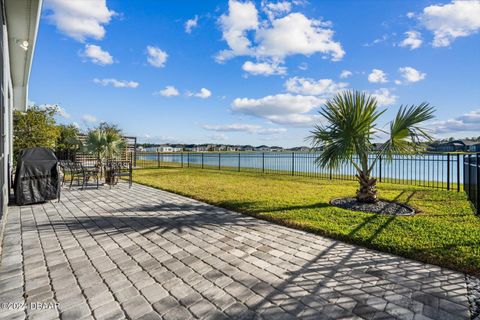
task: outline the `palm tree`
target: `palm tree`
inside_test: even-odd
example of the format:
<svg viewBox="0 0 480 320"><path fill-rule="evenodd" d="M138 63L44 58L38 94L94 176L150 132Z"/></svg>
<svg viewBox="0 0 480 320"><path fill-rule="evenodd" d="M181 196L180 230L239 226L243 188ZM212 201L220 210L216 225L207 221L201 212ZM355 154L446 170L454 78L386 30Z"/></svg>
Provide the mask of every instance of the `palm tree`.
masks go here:
<svg viewBox="0 0 480 320"><path fill-rule="evenodd" d="M85 147L87 151L92 153L96 155L97 159L97 167L101 169L103 166L103 160L107 159L112 159L120 154L126 148L126 143L119 132L109 130L99 127L88 132L87 137L85 143Z"/></svg>
<svg viewBox="0 0 480 320"><path fill-rule="evenodd" d="M325 124L316 124L309 138L315 147L323 147L323 153L315 160L316 164L324 168L337 168L340 164L351 163L355 169L360 186L357 192L357 201L367 203L374 203L378 201L376 186L377 180L372 177L372 171L379 158L384 155L390 160L394 154L404 154L408 155L420 153L424 148L421 142L425 140L431 141L431 136L419 125L433 118L434 108L427 103L422 103L417 106L401 106L394 120L390 122L390 131L386 132L378 127L376 122L385 111L378 111L377 100L373 97L357 91L342 91L326 102L320 113L326 120ZM388 135L388 139L378 152L373 149L373 138L377 132L382 132ZM373 160L369 162L369 155L375 154Z"/></svg>

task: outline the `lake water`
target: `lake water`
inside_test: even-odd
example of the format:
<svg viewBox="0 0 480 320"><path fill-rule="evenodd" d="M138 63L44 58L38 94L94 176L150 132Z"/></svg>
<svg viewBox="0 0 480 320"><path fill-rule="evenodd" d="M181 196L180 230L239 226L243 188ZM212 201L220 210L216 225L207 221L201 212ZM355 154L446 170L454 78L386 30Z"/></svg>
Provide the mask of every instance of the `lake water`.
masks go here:
<svg viewBox="0 0 480 320"><path fill-rule="evenodd" d="M332 170L321 168L316 165L315 160L319 155L318 153L295 153L281 152L269 153L244 152L240 153L167 153L137 153L137 167L153 167L166 164L175 164L179 166L212 168L224 170L244 170L283 174L315 176L337 179L354 179L355 171L351 164L344 164L340 168ZM402 156L398 155L389 161L383 158L377 162L372 173L374 177L381 178L381 180L387 182L408 183L442 188L446 188L446 183L449 182L451 187L459 182L463 183L463 155L427 154L415 156ZM370 163L377 155L370 155Z"/></svg>

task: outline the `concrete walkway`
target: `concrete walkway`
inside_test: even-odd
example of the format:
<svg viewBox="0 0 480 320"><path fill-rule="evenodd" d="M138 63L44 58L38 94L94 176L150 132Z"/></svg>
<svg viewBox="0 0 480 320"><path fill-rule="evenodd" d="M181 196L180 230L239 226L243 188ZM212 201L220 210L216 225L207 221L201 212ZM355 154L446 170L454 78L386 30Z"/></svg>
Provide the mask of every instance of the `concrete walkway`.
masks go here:
<svg viewBox="0 0 480 320"><path fill-rule="evenodd" d="M61 202L10 208L6 223L0 267L0 319L7 319L225 319L469 319L465 280L463 274L276 225L166 192L135 184L130 190L123 184L113 189L64 190Z"/></svg>

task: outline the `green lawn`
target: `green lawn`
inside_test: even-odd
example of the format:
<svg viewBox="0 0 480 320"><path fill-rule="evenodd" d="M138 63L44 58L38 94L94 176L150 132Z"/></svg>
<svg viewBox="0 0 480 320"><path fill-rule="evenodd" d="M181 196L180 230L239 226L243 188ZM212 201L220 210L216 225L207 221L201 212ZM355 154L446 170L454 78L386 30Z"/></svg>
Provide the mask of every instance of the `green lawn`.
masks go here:
<svg viewBox="0 0 480 320"><path fill-rule="evenodd" d="M333 198L354 195L357 187L356 182L324 180L309 178L250 173L180 168L140 169L134 172L134 181L197 199L208 203L279 223L357 244L470 273L480 276L480 218L475 216L473 210L464 193L433 190L420 187L388 184L379 184L380 198L406 203L415 208L420 213L409 217L377 215L341 209L332 206L328 203Z"/></svg>

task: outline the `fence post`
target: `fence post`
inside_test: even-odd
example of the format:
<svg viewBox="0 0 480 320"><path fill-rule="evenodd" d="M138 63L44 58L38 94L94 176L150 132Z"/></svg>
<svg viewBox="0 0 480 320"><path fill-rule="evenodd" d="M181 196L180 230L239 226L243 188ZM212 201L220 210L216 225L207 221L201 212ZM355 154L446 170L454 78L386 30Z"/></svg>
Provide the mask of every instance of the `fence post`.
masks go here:
<svg viewBox="0 0 480 320"><path fill-rule="evenodd" d="M468 197L470 200L472 199L471 194L471 162L471 157L470 155L466 155L468 156Z"/></svg>
<svg viewBox="0 0 480 320"><path fill-rule="evenodd" d="M450 188L450 153L448 153L447 156L447 189L449 192Z"/></svg>
<svg viewBox="0 0 480 320"><path fill-rule="evenodd" d="M184 167L183 160L183 151L181 154L181 167L183 168Z"/></svg>
<svg viewBox="0 0 480 320"><path fill-rule="evenodd" d="M218 157L218 170L221 170L221 155L219 152Z"/></svg>
<svg viewBox="0 0 480 320"><path fill-rule="evenodd" d="M457 192L460 192L460 156L461 155L457 154ZM463 154L463 161L465 156ZM465 184L465 181L464 182Z"/></svg>
<svg viewBox="0 0 480 320"><path fill-rule="evenodd" d="M480 214L480 187L479 189L480 181L480 164L479 159L480 161L479 153L477 153L476 156L476 198L476 204L475 202L476 212L478 214Z"/></svg>
<svg viewBox="0 0 480 320"><path fill-rule="evenodd" d="M330 166L329 171L329 178L331 181L332 177L332 169Z"/></svg>
<svg viewBox="0 0 480 320"><path fill-rule="evenodd" d="M379 182L382 182L382 157L380 154L379 159Z"/></svg>
<svg viewBox="0 0 480 320"><path fill-rule="evenodd" d="M157 150L157 168L160 168L160 154Z"/></svg>
<svg viewBox="0 0 480 320"><path fill-rule="evenodd" d="M204 168L204 153L202 153L201 156L201 160L202 162L201 161L202 167L203 170Z"/></svg>
<svg viewBox="0 0 480 320"><path fill-rule="evenodd" d="M187 153L187 166L189 169L190 165L190 153Z"/></svg>
<svg viewBox="0 0 480 320"><path fill-rule="evenodd" d="M265 152L263 152L262 155L262 173L265 173Z"/></svg>
<svg viewBox="0 0 480 320"><path fill-rule="evenodd" d="M238 157L238 169L239 173L241 169L241 157L240 159L241 155L239 152Z"/></svg>
<svg viewBox="0 0 480 320"><path fill-rule="evenodd" d="M295 154L296 153L292 152L292 176L294 176L294 163L295 165L294 158Z"/></svg>

